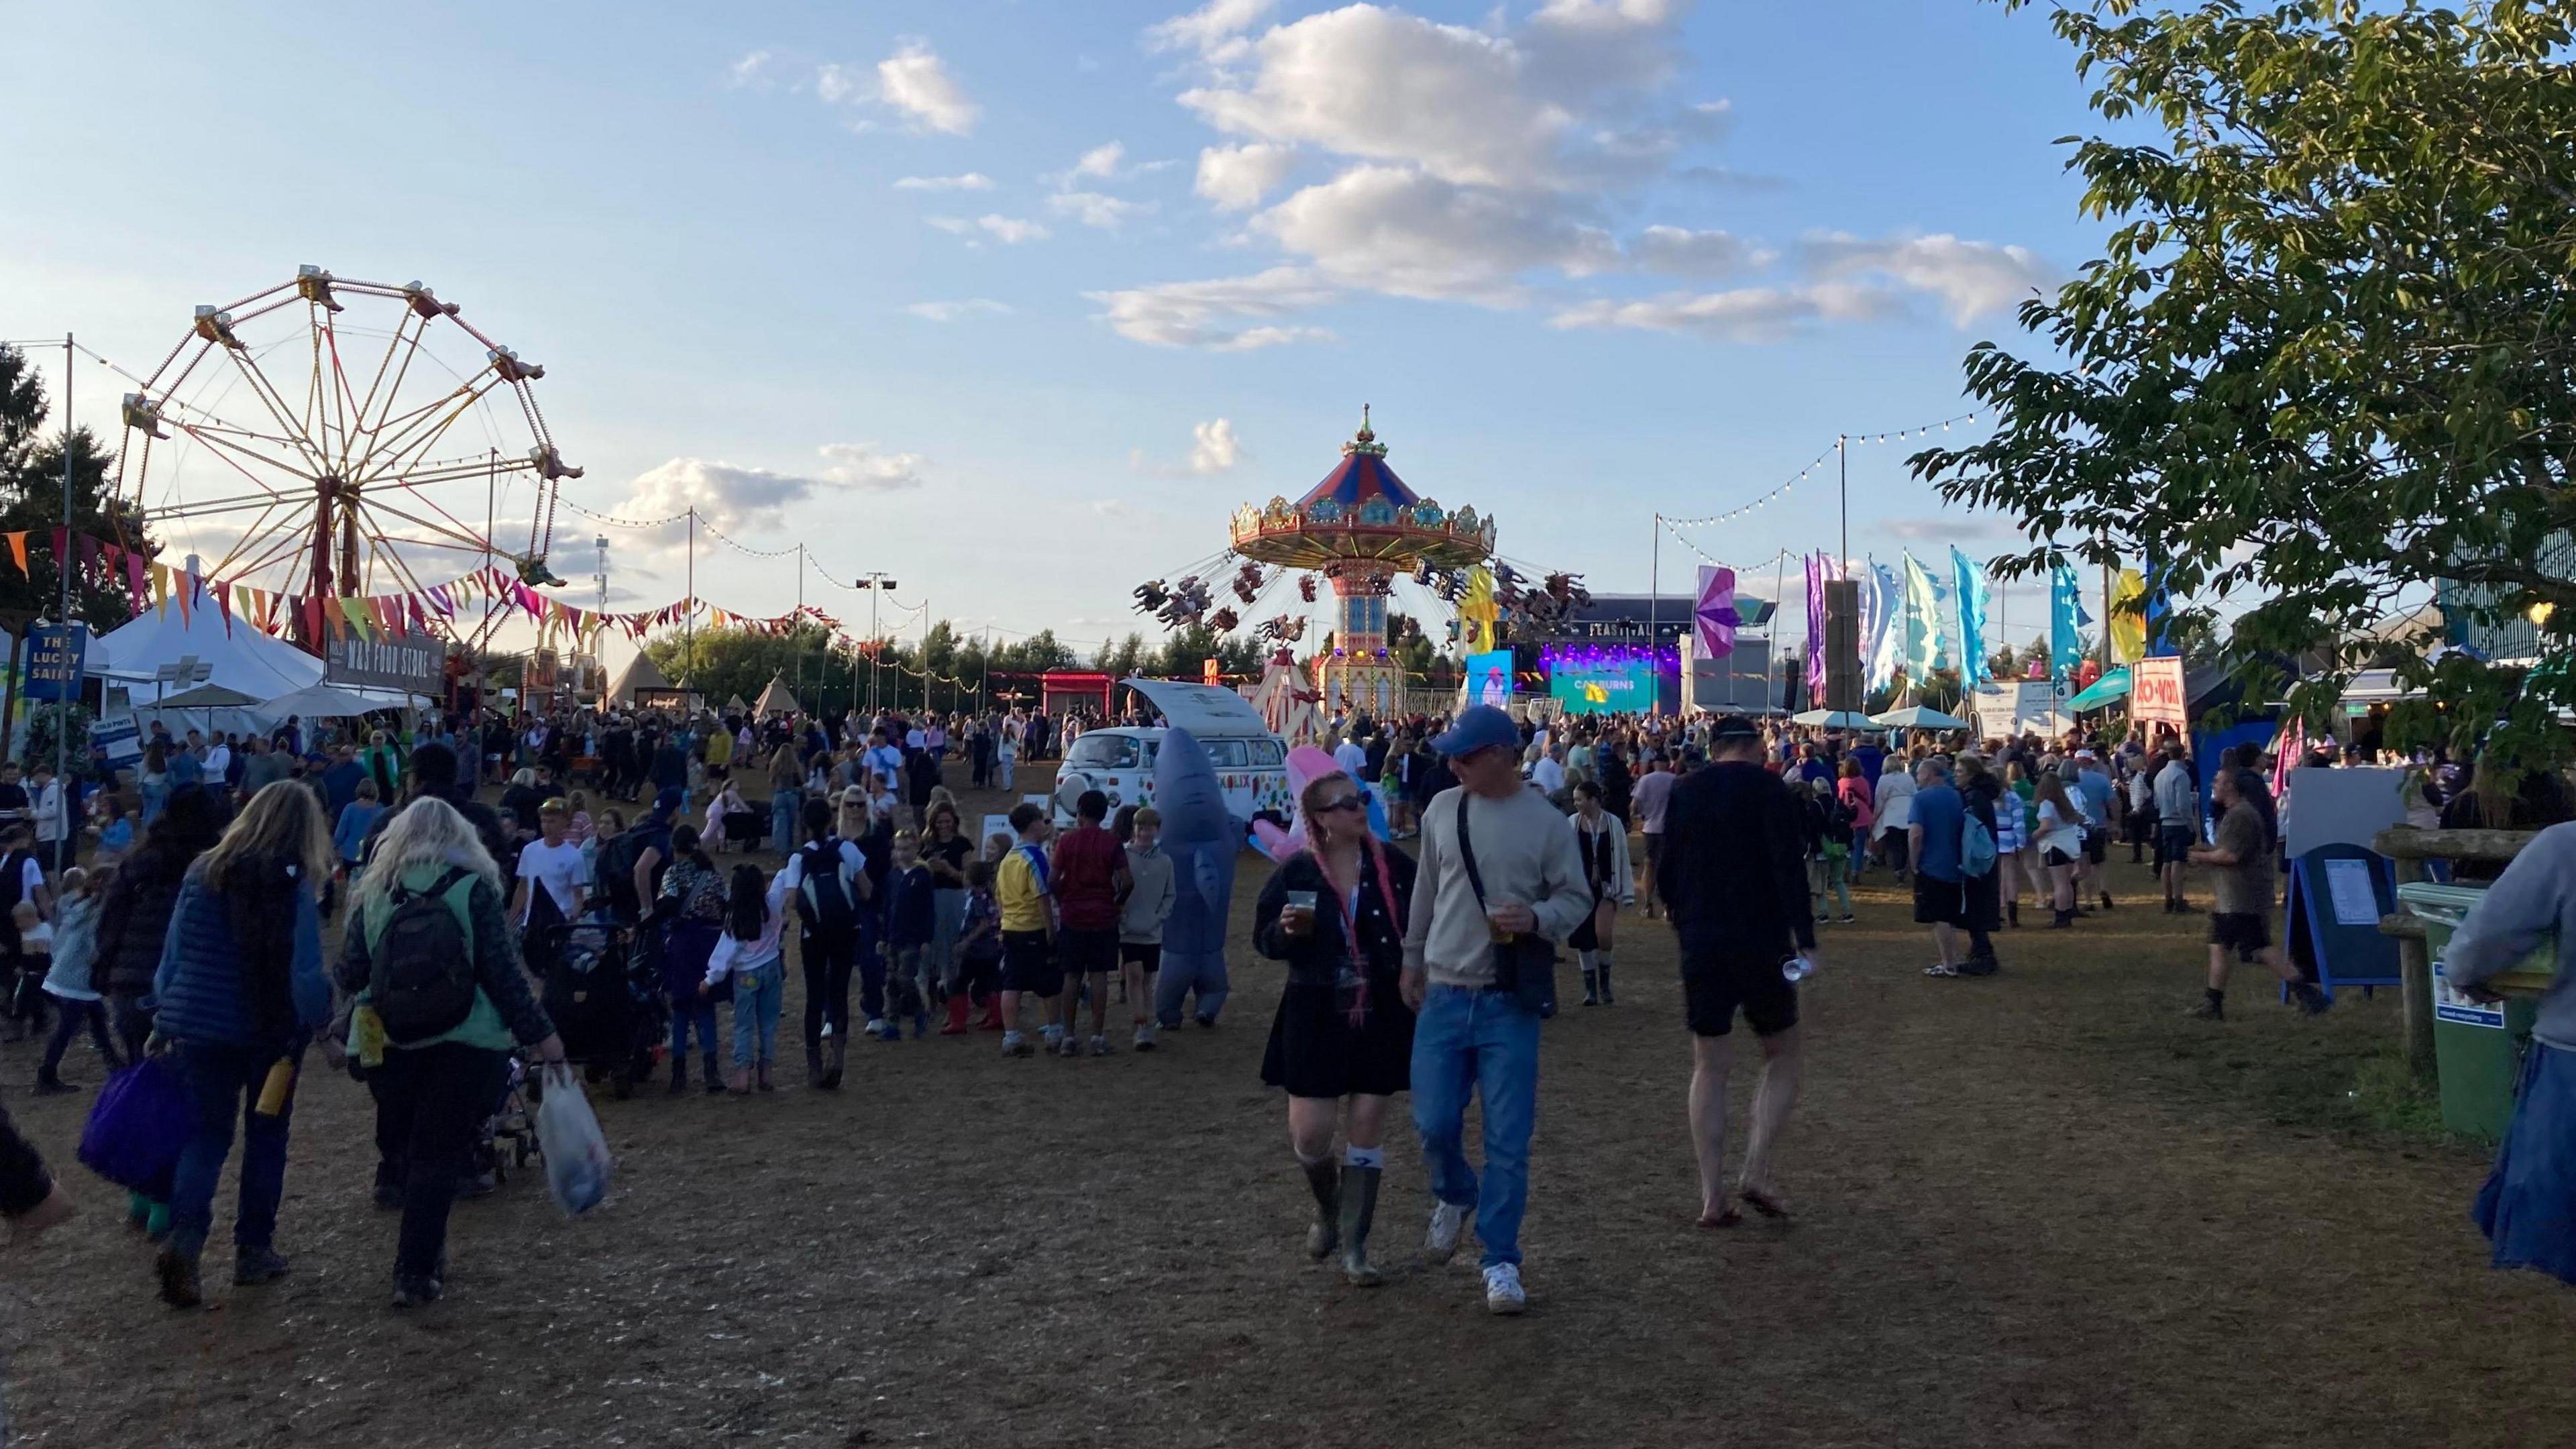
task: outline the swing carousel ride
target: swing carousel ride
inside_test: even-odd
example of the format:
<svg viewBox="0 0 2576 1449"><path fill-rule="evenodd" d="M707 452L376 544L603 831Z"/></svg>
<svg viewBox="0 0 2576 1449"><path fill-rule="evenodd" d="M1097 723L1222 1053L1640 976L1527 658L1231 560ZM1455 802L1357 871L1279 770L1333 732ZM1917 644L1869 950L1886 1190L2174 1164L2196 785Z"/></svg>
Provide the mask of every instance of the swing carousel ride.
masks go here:
<svg viewBox="0 0 2576 1449"><path fill-rule="evenodd" d="M202 575L280 599L279 632L312 653L324 649L328 604L430 594L463 575L497 569L527 585L561 585L547 565L560 482L582 476L557 452L532 386L545 372L464 319L460 308L417 281L401 285L349 280L307 265L292 279L222 306L198 306L188 332L122 402L123 435L112 478L114 498L140 513L163 538L207 559ZM498 616L488 609L478 625L462 614L414 614L469 649L480 646Z"/></svg>
<svg viewBox="0 0 2576 1449"><path fill-rule="evenodd" d="M1419 688L1397 661L1388 608L1397 581L1408 580L1457 614L1450 640L1469 653L1499 646L1504 619L1547 625L1588 599L1578 575L1550 572L1533 588L1527 575L1495 555L1496 523L1468 506L1452 511L1412 490L1393 471L1364 406L1362 424L1333 470L1302 498L1242 506L1231 518L1231 548L1173 582L1157 579L1134 590L1135 608L1175 630L1200 627L1233 633L1283 579L1293 575L1301 602L1319 600L1318 578L1334 593L1329 628L1301 665L1293 648L1308 636L1309 616L1281 613L1254 624L1251 638L1268 653L1269 667L1253 696L1274 728L1293 739L1314 732L1315 717L1355 713L1386 717L1409 709L1408 691ZM1230 590L1235 603L1215 607L1218 589Z"/></svg>

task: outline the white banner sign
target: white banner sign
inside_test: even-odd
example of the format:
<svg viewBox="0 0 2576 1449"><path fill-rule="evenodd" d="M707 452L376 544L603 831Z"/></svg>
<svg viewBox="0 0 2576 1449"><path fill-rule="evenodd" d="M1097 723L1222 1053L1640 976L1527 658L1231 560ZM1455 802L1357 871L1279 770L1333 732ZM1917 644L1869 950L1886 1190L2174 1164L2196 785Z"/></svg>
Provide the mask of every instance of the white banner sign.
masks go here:
<svg viewBox="0 0 2576 1449"><path fill-rule="evenodd" d="M2187 732L2189 723L2183 660L2177 656L2143 658L2130 666L2132 674L2131 712L2133 720L2142 725L2166 724L2178 732Z"/></svg>
<svg viewBox="0 0 2576 1449"><path fill-rule="evenodd" d="M2052 737L2066 728L2063 707L2069 696L2063 688L2050 681L2006 681L1977 686L1971 697L1980 733L1988 738L2030 732Z"/></svg>

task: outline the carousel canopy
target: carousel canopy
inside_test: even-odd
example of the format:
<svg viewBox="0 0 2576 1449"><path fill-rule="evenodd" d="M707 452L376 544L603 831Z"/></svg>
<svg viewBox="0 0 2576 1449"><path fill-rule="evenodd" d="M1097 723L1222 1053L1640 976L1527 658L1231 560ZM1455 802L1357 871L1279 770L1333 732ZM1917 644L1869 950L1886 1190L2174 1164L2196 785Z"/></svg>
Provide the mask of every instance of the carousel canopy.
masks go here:
<svg viewBox="0 0 2576 1449"><path fill-rule="evenodd" d="M1434 501L1417 496L1386 464L1387 449L1370 428L1364 411L1363 426L1343 448L1342 462L1295 505L1278 496L1267 505L1240 508L1232 522L1234 550L1245 558L1291 568L1322 569L1341 561L1366 561L1406 570L1423 563L1445 568L1469 568L1492 553L1495 526L1468 507L1450 513Z"/></svg>

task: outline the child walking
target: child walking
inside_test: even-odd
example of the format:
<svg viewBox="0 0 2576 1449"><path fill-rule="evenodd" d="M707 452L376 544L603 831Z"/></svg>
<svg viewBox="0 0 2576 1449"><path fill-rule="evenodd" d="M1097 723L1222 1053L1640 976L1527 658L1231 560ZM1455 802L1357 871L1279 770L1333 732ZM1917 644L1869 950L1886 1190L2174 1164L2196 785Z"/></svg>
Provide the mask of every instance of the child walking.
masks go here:
<svg viewBox="0 0 2576 1449"><path fill-rule="evenodd" d="M734 867L729 886L726 929L710 954L703 989L711 994L730 978L733 990L733 1073L729 1088L735 1093L775 1091L772 1074L783 991L784 969L780 941L783 924L784 886L770 882L756 864L744 863Z"/></svg>
<svg viewBox="0 0 2576 1449"><path fill-rule="evenodd" d="M929 1033L929 1016L921 974L926 949L935 932L933 876L920 859L918 838L908 829L893 836L886 920L886 947L889 965L883 1041L900 1041L902 1020L908 1015L914 1023L915 1040Z"/></svg>
<svg viewBox="0 0 2576 1449"><path fill-rule="evenodd" d="M975 1029L1004 1030L998 995L1003 955L1000 907L994 892L995 866L988 860L969 861L964 874L968 886L957 947L960 979L951 996L952 1015L942 1034L962 1034L967 1031L966 1011L959 1003L980 1002L986 1011Z"/></svg>
<svg viewBox="0 0 2576 1449"><path fill-rule="evenodd" d="M1121 906L1119 947L1123 985L1131 1008L1134 1051L1152 1051L1156 1046L1150 1006L1155 999L1162 935L1177 898L1174 862L1158 850L1160 813L1148 805L1135 810L1129 818L1125 845L1126 861L1131 887Z"/></svg>
<svg viewBox="0 0 2576 1449"><path fill-rule="evenodd" d="M85 1024L106 1068L112 1071L123 1065L109 1035L105 1007L92 982L99 914L114 868L103 865L89 872L75 866L63 874L64 895L50 942L52 963L42 988L59 1002L58 1018L38 1073L35 1090L42 1096L78 1091L80 1087L59 1077L59 1064L74 1035ZM23 921L20 932L33 949L36 933ZM24 902L18 909L32 913L32 907Z"/></svg>

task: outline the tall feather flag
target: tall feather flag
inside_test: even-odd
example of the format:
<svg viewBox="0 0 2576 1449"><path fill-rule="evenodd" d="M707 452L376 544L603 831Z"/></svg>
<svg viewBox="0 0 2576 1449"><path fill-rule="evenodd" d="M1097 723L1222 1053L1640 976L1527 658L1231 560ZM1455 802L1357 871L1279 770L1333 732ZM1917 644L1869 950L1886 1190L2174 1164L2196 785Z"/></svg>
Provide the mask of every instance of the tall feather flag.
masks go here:
<svg viewBox="0 0 2576 1449"><path fill-rule="evenodd" d="M1693 614L1699 655L1712 659L1724 658L1733 652L1736 629L1740 623L1740 616L1735 606L1736 573L1728 567L1702 565L1698 571L1698 597Z"/></svg>
<svg viewBox="0 0 2576 1449"><path fill-rule="evenodd" d="M1807 597L1806 682L1808 700L1812 703L1823 698L1826 670L1825 650L1826 614L1825 584L1828 578L1827 556L1820 552L1805 557Z"/></svg>
<svg viewBox="0 0 2576 1449"><path fill-rule="evenodd" d="M1907 611L1905 630L1904 662L1910 680L1919 687L1935 667L1940 653L1940 614L1938 593L1931 576L1908 550L1903 557Z"/></svg>
<svg viewBox="0 0 2576 1449"><path fill-rule="evenodd" d="M2147 631L2145 613L2147 589L2145 578L2138 569L2123 567L2117 574L2110 603L2109 635L2115 662L2126 665L2145 657Z"/></svg>
<svg viewBox="0 0 2576 1449"><path fill-rule="evenodd" d="M1984 683L1991 677L1985 645L1986 618L1990 600L1989 585L1984 568L1954 545L1951 549L1955 580L1955 593L1960 630L1961 677L1970 686Z"/></svg>
<svg viewBox="0 0 2576 1449"><path fill-rule="evenodd" d="M2050 670L2053 677L2069 677L2078 664L2080 649L2078 629L2091 620L2080 604L2081 589L2077 572L2071 564L2061 562L2051 569L2051 605Z"/></svg>
<svg viewBox="0 0 2576 1449"><path fill-rule="evenodd" d="M1873 562L1869 564L1866 594L1870 600L1869 630L1864 640L1868 673L1866 688L1873 691L1890 685L1903 663L1905 596L1895 568Z"/></svg>

